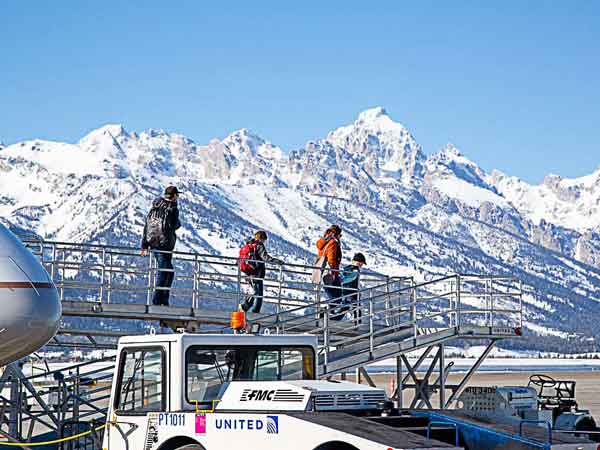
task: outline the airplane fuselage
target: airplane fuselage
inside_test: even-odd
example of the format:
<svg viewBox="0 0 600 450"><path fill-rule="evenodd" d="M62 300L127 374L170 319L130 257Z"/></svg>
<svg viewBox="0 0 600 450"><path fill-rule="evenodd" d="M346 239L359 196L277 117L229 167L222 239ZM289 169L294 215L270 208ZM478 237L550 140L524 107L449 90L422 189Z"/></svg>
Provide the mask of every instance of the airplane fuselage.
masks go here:
<svg viewBox="0 0 600 450"><path fill-rule="evenodd" d="M59 327L61 315L61 304L56 288L50 277L39 261L7 228L0 224L0 367L28 355L44 346L55 334Z"/></svg>

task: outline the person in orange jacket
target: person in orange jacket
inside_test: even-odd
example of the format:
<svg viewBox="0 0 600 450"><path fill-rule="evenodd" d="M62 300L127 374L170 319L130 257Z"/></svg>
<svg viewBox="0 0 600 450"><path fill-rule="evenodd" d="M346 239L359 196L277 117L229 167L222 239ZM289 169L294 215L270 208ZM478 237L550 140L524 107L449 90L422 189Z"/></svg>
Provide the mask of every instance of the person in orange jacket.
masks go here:
<svg viewBox="0 0 600 450"><path fill-rule="evenodd" d="M341 237L342 231L339 225L331 225L325 232L323 237L318 240L316 244L319 256L325 256L329 267L329 272L323 278L324 290L333 306L339 304L339 298L342 294L341 289L340 265L342 258ZM331 315L331 320L341 320L344 315ZM336 304L336 298L338 301Z"/></svg>

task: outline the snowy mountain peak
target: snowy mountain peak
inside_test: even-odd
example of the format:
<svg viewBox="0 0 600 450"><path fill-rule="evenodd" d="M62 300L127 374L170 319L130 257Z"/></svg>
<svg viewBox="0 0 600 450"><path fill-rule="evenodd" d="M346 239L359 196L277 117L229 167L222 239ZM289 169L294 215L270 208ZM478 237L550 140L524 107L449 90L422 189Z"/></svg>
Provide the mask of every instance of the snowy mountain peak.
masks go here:
<svg viewBox="0 0 600 450"><path fill-rule="evenodd" d="M158 129L150 128L145 134L152 138L165 137L169 137L170 135L169 133L162 129Z"/></svg>
<svg viewBox="0 0 600 450"><path fill-rule="evenodd" d="M242 128L229 134L224 140L224 142L227 141L242 140L251 142L257 145L263 145L266 141L262 137L250 130L246 128Z"/></svg>
<svg viewBox="0 0 600 450"><path fill-rule="evenodd" d="M337 144L343 143L350 135L361 135L366 136L370 135L377 136L384 136L388 140L392 139L399 140L406 138L413 139L408 130L402 125L392 120L383 107L375 107L364 111L359 114L357 119L353 124L341 127L329 133L327 139Z"/></svg>
<svg viewBox="0 0 600 450"><path fill-rule="evenodd" d="M129 135L125 129L122 124L108 124L88 133L85 137L80 140L80 143L90 142L97 141L102 141L106 139L106 138L115 139L119 137L129 137Z"/></svg>
<svg viewBox="0 0 600 450"><path fill-rule="evenodd" d="M432 167L441 165L455 171L460 167L465 168L469 168L469 170L476 172L482 177L485 175L484 171L475 163L468 158L457 148L453 144L448 143L437 153L432 155L428 160L427 166Z"/></svg>
<svg viewBox="0 0 600 450"><path fill-rule="evenodd" d="M464 156L460 151L460 150L450 143L448 143L441 149L440 154L450 159L458 157L464 157Z"/></svg>
<svg viewBox="0 0 600 450"><path fill-rule="evenodd" d="M410 135L409 131L401 124L394 121L383 107L376 107L374 108L368 109L360 113L357 120L354 124L354 127L366 130L376 134L386 134L395 136L400 138L406 135Z"/></svg>
<svg viewBox="0 0 600 450"><path fill-rule="evenodd" d="M232 153L235 157L239 157L243 156L248 157L254 157L258 155L264 158L271 159L279 159L283 158L284 152L278 147L267 141L260 136L248 129L243 128L228 135L222 142Z"/></svg>
<svg viewBox="0 0 600 450"><path fill-rule="evenodd" d="M384 107L379 106L374 108L368 109L360 113L358 117L358 122L372 122L384 116L389 118L389 117Z"/></svg>
<svg viewBox="0 0 600 450"><path fill-rule="evenodd" d="M326 139L321 142L321 148L328 148L328 144L335 148L344 149L355 162L362 160L370 177L383 177L387 180L401 180L405 183L410 184L418 183L422 176L423 165L426 158L417 142L408 130L402 125L393 121L382 106L362 111L353 124L341 127L329 133Z"/></svg>

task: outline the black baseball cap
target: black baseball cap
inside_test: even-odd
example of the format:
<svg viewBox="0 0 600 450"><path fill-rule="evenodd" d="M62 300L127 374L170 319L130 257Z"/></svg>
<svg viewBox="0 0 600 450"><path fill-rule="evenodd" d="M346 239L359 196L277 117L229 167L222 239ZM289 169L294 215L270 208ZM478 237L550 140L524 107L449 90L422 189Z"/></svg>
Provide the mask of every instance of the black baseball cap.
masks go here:
<svg viewBox="0 0 600 450"><path fill-rule="evenodd" d="M168 186L165 190L163 195L171 197L169 196L177 195L181 194L181 191L178 191L177 187L175 186Z"/></svg>
<svg viewBox="0 0 600 450"><path fill-rule="evenodd" d="M352 261L360 262L366 265L366 261L365 256L361 253L357 253L353 256Z"/></svg>

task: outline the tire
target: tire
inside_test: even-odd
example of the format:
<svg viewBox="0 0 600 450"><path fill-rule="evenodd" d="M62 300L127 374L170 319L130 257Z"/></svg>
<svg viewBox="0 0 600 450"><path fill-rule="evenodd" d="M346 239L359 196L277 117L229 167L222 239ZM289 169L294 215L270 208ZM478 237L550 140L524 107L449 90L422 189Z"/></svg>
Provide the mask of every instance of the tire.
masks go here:
<svg viewBox="0 0 600 450"><path fill-rule="evenodd" d="M195 440L187 436L175 436L162 443L158 450L207 450Z"/></svg>
<svg viewBox="0 0 600 450"><path fill-rule="evenodd" d="M331 441L333 442L328 442L320 445L313 450L359 450L358 448L350 444L344 442L338 441Z"/></svg>

